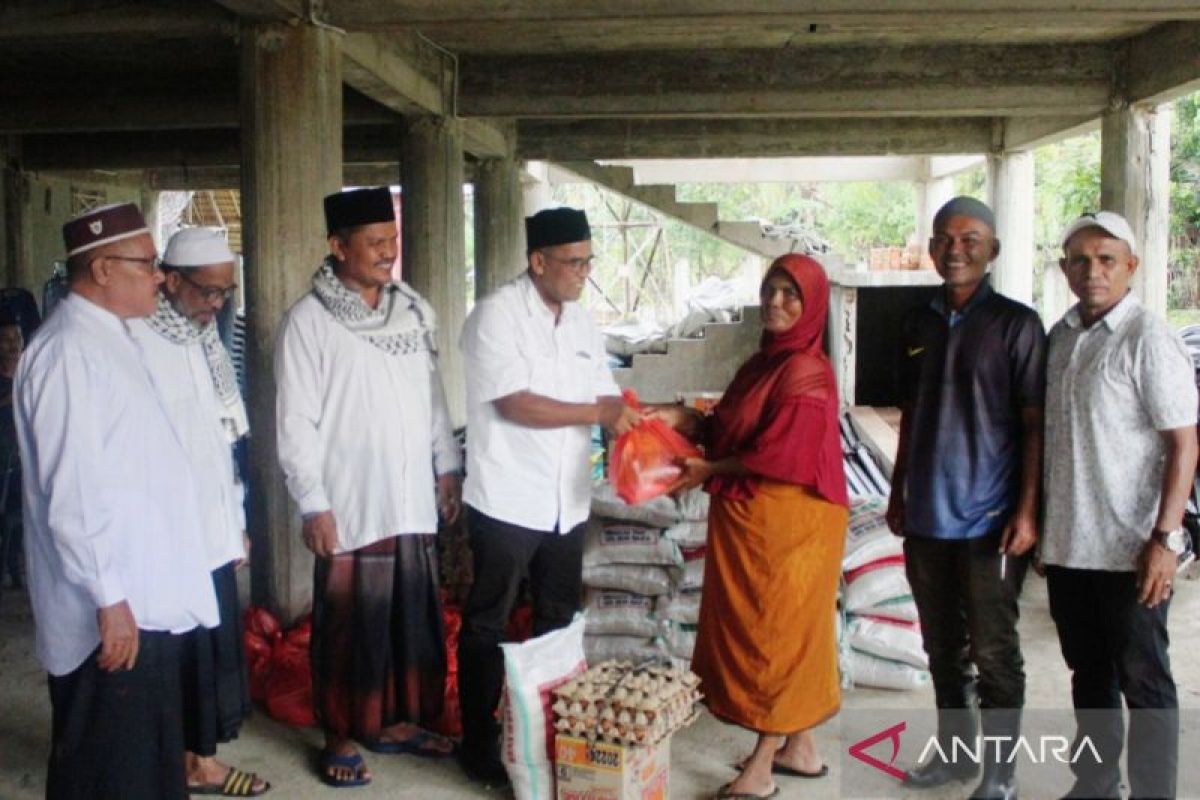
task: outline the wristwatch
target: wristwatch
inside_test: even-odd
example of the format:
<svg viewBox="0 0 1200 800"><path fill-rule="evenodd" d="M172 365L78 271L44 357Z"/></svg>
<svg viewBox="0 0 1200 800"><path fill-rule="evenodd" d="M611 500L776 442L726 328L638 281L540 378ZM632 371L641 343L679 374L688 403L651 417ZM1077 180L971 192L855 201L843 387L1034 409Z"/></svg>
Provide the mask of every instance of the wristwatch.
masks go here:
<svg viewBox="0 0 1200 800"><path fill-rule="evenodd" d="M1176 555L1180 555L1186 551L1186 539L1187 535L1186 531L1182 526L1169 531L1165 531L1155 528L1151 532L1151 537L1154 542L1167 549Z"/></svg>

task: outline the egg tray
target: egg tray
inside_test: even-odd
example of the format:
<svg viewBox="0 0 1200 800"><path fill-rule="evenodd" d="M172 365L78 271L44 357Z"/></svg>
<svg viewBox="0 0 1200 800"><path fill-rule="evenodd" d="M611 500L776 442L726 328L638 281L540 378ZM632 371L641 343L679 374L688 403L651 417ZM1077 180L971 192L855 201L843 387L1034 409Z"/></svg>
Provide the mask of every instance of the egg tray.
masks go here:
<svg viewBox="0 0 1200 800"><path fill-rule="evenodd" d="M653 745L694 721L699 716L695 706L702 696L698 689L700 679L689 671L665 666L636 666L626 661L605 661L554 690L554 699L555 730L565 734L624 745L639 746Z"/></svg>

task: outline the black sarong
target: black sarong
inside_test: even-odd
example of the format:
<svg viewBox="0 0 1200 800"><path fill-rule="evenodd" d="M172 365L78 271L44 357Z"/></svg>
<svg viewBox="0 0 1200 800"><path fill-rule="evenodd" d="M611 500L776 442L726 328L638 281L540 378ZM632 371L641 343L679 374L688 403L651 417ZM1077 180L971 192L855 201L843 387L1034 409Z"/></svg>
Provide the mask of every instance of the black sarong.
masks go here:
<svg viewBox="0 0 1200 800"><path fill-rule="evenodd" d="M315 562L311 653L314 705L318 720L328 733L369 743L378 740L383 729L404 721L428 729L441 719L447 668L440 602L435 534L407 534L386 539L351 552Z"/></svg>
<svg viewBox="0 0 1200 800"><path fill-rule="evenodd" d="M184 734L186 750L201 756L214 756L219 743L229 742L237 737L242 722L252 711L242 638L242 628L239 610L235 562L231 562L211 572L221 620L219 626L211 629L200 627L183 636L181 658Z"/></svg>
<svg viewBox="0 0 1200 800"><path fill-rule="evenodd" d="M138 656L133 670L108 672L97 667L98 648L76 671L64 676L49 676L49 687L52 710L52 742L47 781L46 800L180 800L187 798L179 675L179 636L158 632L140 631Z"/></svg>

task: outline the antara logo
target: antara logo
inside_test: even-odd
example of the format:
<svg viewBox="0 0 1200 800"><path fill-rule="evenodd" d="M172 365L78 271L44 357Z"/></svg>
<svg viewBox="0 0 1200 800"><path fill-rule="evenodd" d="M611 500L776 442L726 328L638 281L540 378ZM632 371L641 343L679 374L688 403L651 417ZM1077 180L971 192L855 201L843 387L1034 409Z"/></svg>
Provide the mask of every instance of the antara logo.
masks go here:
<svg viewBox="0 0 1200 800"><path fill-rule="evenodd" d="M926 742L916 763L925 763L932 758L951 763L970 762L981 766L990 757L985 744L989 742L998 745L991 752L998 763L1001 759L1001 753L1008 753L1003 759L1006 763L1013 763L1022 751L1031 763L1044 764L1053 761L1063 764L1074 764L1086 757L1096 764L1104 763L1091 739L1086 735L1073 746L1065 736L1045 735L1030 739L1024 736L980 736L969 742L959 737L951 737L948 753L936 736L931 736ZM905 773L894 765L900 750L900 736L906 729L906 723L901 722L851 745L847 750L851 756L899 781L904 781ZM866 751L883 741L891 742L891 754L886 762Z"/></svg>

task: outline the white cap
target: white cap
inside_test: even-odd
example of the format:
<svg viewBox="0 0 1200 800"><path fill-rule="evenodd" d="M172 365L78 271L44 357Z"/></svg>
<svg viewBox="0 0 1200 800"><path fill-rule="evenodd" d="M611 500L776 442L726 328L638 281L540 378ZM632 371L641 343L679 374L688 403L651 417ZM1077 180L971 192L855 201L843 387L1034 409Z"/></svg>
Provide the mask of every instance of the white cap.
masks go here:
<svg viewBox="0 0 1200 800"><path fill-rule="evenodd" d="M164 266L178 268L193 268L210 266L235 261L235 257L229 247L224 230L216 228L202 227L180 229L169 240L163 259Z"/></svg>
<svg viewBox="0 0 1200 800"><path fill-rule="evenodd" d="M1137 255L1138 249L1133 231L1127 220L1122 216L1114 212L1105 211L1084 214L1068 225L1061 237L1061 242L1064 249L1068 241L1075 233L1086 228L1093 227L1101 228L1112 237L1126 242L1132 255Z"/></svg>

